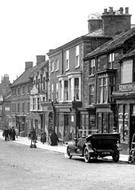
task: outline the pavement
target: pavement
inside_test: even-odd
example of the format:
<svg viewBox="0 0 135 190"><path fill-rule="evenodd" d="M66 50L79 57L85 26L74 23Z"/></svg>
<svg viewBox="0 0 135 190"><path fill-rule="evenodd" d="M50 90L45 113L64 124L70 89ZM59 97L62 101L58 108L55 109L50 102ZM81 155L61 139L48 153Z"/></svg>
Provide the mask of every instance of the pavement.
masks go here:
<svg viewBox="0 0 135 190"><path fill-rule="evenodd" d="M64 154L65 156L66 150L66 144L60 144L56 146L52 146L47 143L44 143L44 144L39 141L37 141L36 146L37 144L37 148L45 149L47 150L59 152ZM28 137L22 137L18 136L15 141L12 142L16 143L23 144L23 145L30 146L31 141L30 140ZM119 160L124 162L128 162L128 155L120 154L120 158ZM0 131L0 138L4 140L4 139L2 135L2 131ZM110 159L110 158L113 159L110 157L107 158Z"/></svg>

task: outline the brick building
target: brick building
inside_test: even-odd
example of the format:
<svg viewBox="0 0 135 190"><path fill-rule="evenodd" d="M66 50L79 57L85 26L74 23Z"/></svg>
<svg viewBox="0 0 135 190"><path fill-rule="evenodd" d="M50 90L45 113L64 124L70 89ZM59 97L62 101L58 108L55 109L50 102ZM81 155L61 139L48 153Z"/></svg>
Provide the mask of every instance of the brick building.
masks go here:
<svg viewBox="0 0 135 190"><path fill-rule="evenodd" d="M48 113L45 109L46 106L52 104L49 102L48 95L48 89L49 83L48 70L49 64L48 66L48 61L45 60L45 56L41 55L39 56L38 54L37 59L37 64L38 66L31 77L33 85L32 88L30 95L30 111L31 121L31 125L35 128L38 135L41 134L41 130L44 131L48 134L48 129L49 123L48 124L49 111Z"/></svg>
<svg viewBox="0 0 135 190"><path fill-rule="evenodd" d="M98 47L112 38L107 36L103 34L102 25L102 19L98 18L89 18L88 23L88 30L89 28L88 34L77 38L55 49L53 49L48 52L49 60L49 74L50 84L49 86L50 98L53 104L54 116L54 128L60 138L65 141L69 140L75 137L76 133L76 127L80 127L80 114L84 115L83 113L82 104L84 100L83 96L84 96L83 86L84 80L83 60L86 54L91 51Z"/></svg>
<svg viewBox="0 0 135 190"><path fill-rule="evenodd" d="M0 87L0 127L2 130L5 126L6 124L7 126L10 120L10 116L9 118L10 112L10 102L9 98L11 91L10 87L10 83L9 76L5 74L2 78L1 80Z"/></svg>
<svg viewBox="0 0 135 190"><path fill-rule="evenodd" d="M81 119L82 122L81 125L84 130L84 128L93 133L97 132L102 133L110 132L113 130L113 126L116 125L116 121L112 112L112 109L114 109L114 103L112 97L112 91L115 90L116 70L117 66L112 66L114 59L117 60L121 52L119 46L118 47L119 42L119 38L125 38L123 32L129 31L131 27L131 16L128 12L128 8L125 8L125 13L123 8L121 7L118 11L114 11L112 7L110 7L108 12L106 8L102 15L103 35L107 35L112 36L113 40L106 43L94 50L92 52L85 56L83 68L84 73L83 98L83 102L84 116L82 114L83 119ZM114 52L113 48L117 50Z"/></svg>
<svg viewBox="0 0 135 190"><path fill-rule="evenodd" d="M90 66L94 59L95 65L95 70L94 77L95 81L94 85L95 89L94 94L93 104L96 109L96 128L98 133L109 133L115 130L120 133L121 138L121 142L123 151L128 151L130 144L131 139L134 132L134 105L135 101L133 97L134 95L134 56L135 50L134 52L135 44L135 27L129 30L113 37L113 40L109 41L93 51L93 52L89 53L85 59L86 62L89 61Z"/></svg>

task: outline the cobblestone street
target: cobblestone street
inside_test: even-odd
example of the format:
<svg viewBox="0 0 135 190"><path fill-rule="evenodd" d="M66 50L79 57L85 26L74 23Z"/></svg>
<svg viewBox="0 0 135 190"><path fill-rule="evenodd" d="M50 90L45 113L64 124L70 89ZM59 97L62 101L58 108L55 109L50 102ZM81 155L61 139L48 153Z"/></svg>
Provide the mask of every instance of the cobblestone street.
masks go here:
<svg viewBox="0 0 135 190"><path fill-rule="evenodd" d="M29 146L19 144L11 141L7 142L0 138L1 149L0 150L0 163L1 161L0 170L0 178L1 190L41 190L45 189L50 190L54 189L55 190L59 189L62 190L71 189L75 190L102 189L116 189L120 190L134 189L135 183L134 179L135 171L135 165L130 165L125 162L114 163L110 160L101 160L97 162L92 162L88 164L84 163L83 159L74 158L70 160L64 157L62 153L36 148L38 149L30 149Z"/></svg>

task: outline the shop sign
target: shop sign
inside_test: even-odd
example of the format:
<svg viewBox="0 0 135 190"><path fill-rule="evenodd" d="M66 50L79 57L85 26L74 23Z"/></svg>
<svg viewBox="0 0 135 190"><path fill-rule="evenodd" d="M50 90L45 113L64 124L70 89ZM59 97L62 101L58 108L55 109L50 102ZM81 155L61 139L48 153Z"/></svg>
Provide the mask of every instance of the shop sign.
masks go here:
<svg viewBox="0 0 135 190"><path fill-rule="evenodd" d="M63 108L59 109L59 112L70 112L70 109L68 108Z"/></svg>
<svg viewBox="0 0 135 190"><path fill-rule="evenodd" d="M131 83L129 84L123 84L119 85L119 91L135 91L135 84Z"/></svg>

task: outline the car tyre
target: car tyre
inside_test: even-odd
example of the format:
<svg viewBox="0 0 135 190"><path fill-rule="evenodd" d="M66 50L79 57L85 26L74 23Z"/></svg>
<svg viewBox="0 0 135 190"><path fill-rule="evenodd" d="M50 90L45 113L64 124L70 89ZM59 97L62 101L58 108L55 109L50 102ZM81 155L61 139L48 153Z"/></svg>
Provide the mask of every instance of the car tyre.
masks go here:
<svg viewBox="0 0 135 190"><path fill-rule="evenodd" d="M91 158L90 155L90 154L87 147L85 147L84 150L84 159L86 163L89 163Z"/></svg>
<svg viewBox="0 0 135 190"><path fill-rule="evenodd" d="M68 146L67 148L67 152L66 150L67 156L67 158L71 159L72 157L71 153L70 155L70 150Z"/></svg>

